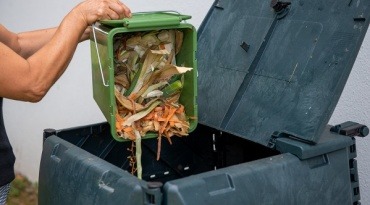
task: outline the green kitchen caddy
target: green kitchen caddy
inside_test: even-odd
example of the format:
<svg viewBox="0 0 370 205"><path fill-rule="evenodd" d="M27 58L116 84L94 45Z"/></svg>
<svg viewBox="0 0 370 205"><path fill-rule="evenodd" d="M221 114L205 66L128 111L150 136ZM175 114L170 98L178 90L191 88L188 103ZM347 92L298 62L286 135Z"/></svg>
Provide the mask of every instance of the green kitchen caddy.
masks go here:
<svg viewBox="0 0 370 205"><path fill-rule="evenodd" d="M166 29L173 29L180 30L183 34L183 41L181 49L176 56L176 61L178 65L194 68L191 71L184 74L184 82L179 101L185 108L186 115L190 117L189 121L190 125L189 132L193 131L197 125L197 106L196 102L197 90L197 72L196 53L197 41L196 30L190 23L183 22L191 17L187 15L182 15L175 12L147 12L143 13L135 13L132 17L118 20L110 20L102 21L93 26L93 31L91 35L91 47L93 90L93 94L94 98L110 125L113 138L119 141L125 141L118 136L116 130L116 123L115 114L117 109L114 91L115 84L114 79L114 37L118 35L129 35L133 33L142 32L158 31ZM145 135L144 138L149 138L159 136L153 132Z"/></svg>

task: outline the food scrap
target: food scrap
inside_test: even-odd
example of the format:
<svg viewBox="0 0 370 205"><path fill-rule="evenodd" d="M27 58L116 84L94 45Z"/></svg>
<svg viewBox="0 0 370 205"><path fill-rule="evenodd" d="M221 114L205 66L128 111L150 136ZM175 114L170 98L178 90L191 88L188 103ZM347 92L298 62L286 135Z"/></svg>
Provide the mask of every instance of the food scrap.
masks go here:
<svg viewBox="0 0 370 205"><path fill-rule="evenodd" d="M131 169L136 171L139 179L141 176L141 139L149 132L158 133L157 161L160 157L161 143L161 138L165 137L172 145L171 136L184 136L188 135L189 127L189 116L186 115L184 105L178 102L185 82L183 74L192 70L193 68L176 65L176 55L180 52L183 41L183 33L179 30L172 29L166 30L130 33L121 35L114 36L114 45L115 67L114 71L115 77L115 94L117 106L116 119L116 125L117 135L122 138L132 140L135 144L136 169Z"/></svg>

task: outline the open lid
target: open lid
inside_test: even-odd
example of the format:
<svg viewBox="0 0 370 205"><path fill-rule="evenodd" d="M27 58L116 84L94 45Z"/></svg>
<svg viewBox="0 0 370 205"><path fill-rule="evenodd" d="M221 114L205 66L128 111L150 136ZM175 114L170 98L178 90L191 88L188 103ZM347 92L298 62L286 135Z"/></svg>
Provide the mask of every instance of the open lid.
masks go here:
<svg viewBox="0 0 370 205"><path fill-rule="evenodd" d="M334 0L300 0L289 3L266 0L237 0L231 1L221 0L215 2L203 22L198 33L198 90L199 122L262 144L267 145L273 132L277 131L285 133L310 143L316 143L329 120L340 96L360 48L362 42L369 25L370 13L370 1Z"/></svg>

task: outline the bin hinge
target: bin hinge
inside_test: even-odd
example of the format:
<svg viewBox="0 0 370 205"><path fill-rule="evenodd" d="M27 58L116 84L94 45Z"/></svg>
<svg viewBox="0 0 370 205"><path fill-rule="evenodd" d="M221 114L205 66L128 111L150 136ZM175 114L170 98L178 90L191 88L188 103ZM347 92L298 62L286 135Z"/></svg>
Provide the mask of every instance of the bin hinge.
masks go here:
<svg viewBox="0 0 370 205"><path fill-rule="evenodd" d="M275 148L277 139L280 138L286 138L294 140L305 143L310 145L314 145L315 143L315 142L307 140L300 136L296 135L296 134L285 131L274 131L269 141L267 146L271 148Z"/></svg>
<svg viewBox="0 0 370 205"><path fill-rule="evenodd" d="M330 131L333 132L337 133L341 135L352 137L356 136L360 137L364 137L368 135L369 133L369 128L365 125L360 124L355 122L349 121L348 121L332 127L331 127Z"/></svg>
<svg viewBox="0 0 370 205"><path fill-rule="evenodd" d="M349 148L349 158L352 159L357 157L356 145L355 136L360 137L364 137L368 135L369 133L369 128L365 125L350 121L348 121L337 125L336 125L330 128L330 131L345 136L351 137L353 141L352 145Z"/></svg>

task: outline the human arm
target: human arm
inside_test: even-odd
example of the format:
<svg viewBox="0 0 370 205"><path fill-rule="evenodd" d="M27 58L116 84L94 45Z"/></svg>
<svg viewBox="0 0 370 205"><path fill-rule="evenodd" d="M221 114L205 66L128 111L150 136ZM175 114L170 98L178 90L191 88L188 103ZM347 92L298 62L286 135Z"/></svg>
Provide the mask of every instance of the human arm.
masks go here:
<svg viewBox="0 0 370 205"><path fill-rule="evenodd" d="M48 42L26 59L21 56L11 48L0 41L0 96L3 97L18 100L36 102L40 100L65 70L69 63L75 51L77 44L83 36L88 26L98 20L107 19L118 19L126 16L130 16L130 10L123 4L119 2L111 0L88 0L79 4L67 15L56 29Z"/></svg>
<svg viewBox="0 0 370 205"><path fill-rule="evenodd" d="M1 42L23 57L23 58L27 58L33 54L37 51L49 41L52 37L57 29L58 28L51 28L38 30L19 33L14 33L8 30L2 25L0 23L0 42ZM88 39L90 32L91 28L87 27L84 32L80 39L80 42Z"/></svg>
<svg viewBox="0 0 370 205"><path fill-rule="evenodd" d="M27 32L23 32L18 34L10 31L0 24L0 41L18 54L22 56L23 58L27 58L37 51L38 50L50 40L54 34L57 28L44 29L40 30L33 31Z"/></svg>

